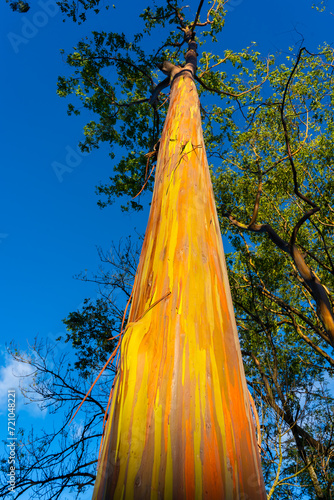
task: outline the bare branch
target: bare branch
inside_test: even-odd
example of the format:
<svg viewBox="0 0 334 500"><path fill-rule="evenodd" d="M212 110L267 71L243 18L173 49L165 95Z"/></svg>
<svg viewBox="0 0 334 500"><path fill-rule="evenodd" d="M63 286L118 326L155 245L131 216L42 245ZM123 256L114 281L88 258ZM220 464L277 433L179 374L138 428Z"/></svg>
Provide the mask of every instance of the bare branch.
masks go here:
<svg viewBox="0 0 334 500"><path fill-rule="evenodd" d="M205 0L200 0L200 1L196 14L194 22L191 25L191 37L193 40L194 36L194 27L198 25L197 23L199 18L200 12L202 8L204 1ZM211 12L213 5L210 10Z"/></svg>

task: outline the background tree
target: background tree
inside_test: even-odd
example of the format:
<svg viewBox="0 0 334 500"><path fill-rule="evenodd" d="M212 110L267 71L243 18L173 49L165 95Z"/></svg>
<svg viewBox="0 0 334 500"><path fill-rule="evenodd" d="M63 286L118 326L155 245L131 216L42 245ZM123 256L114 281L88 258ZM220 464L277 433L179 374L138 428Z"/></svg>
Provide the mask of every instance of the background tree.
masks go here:
<svg viewBox="0 0 334 500"><path fill-rule="evenodd" d="M333 392L329 383L333 372L333 355L330 330L320 310L321 300L332 306L332 183L333 134L332 121L332 49L325 45L314 55L294 49L285 61L265 60L250 48L236 55L227 50L218 57L213 50L202 51L197 72L207 150L212 162L213 179L223 232L229 234L233 250L228 261L232 290L249 386L259 411L262 433L262 460L269 491L275 482L274 498L297 498L298 491L312 498L333 498ZM101 141L124 147L129 151L115 167L112 181L98 187L102 207L118 196L135 196L145 183L147 190L153 186L154 170L148 178L165 112L164 95L153 110L148 103L150 94L147 83L158 84L156 66L166 57L178 64L182 49L182 38L176 30L148 56L143 50L144 38L139 34L131 42L121 35L95 32L91 42L80 42L68 61L76 73L72 77L59 79L59 94L75 93L81 97L83 106L97 113L100 119L87 124L84 149L98 147ZM163 25L167 30L178 22L176 4L171 2L155 10L147 9L143 16L149 33L157 26L163 40ZM219 37L224 18L212 13L214 22L210 26L210 35ZM140 209L142 196L129 202L126 208ZM119 80L106 78L108 67L113 67ZM311 283L300 271L306 263ZM69 111L76 114L80 111L71 103ZM319 211L311 215L306 213L318 207ZM300 194L316 205L308 203Z"/></svg>
<svg viewBox="0 0 334 500"><path fill-rule="evenodd" d="M99 298L92 300L87 298L80 309L72 312L64 320L67 330L65 338L58 338L54 344L37 339L27 352L19 350L14 344L9 346L9 353L19 363L23 363L31 368L31 374L22 378L21 387L27 404L36 404L55 418L54 426L38 432L32 427L29 432L18 419L19 430L16 451L16 484L14 498L20 498L22 494L28 493L31 498L54 499L62 498L70 492L80 499L87 489L93 487L96 477L97 459L102 433L102 424L111 386L115 373L115 364L109 364L90 395L75 421L70 421L110 354L115 349L123 315L123 304L128 298L132 285L139 255L139 245L129 238L123 242L112 246L112 251L107 254L100 252L101 259L108 268L92 278L99 285ZM0 495L7 499L8 493L7 474L9 470L7 451L1 457L2 470L0 489ZM88 280L87 276L80 279Z"/></svg>
<svg viewBox="0 0 334 500"><path fill-rule="evenodd" d="M304 464L310 464L307 470L318 498L332 498L333 420L331 416L333 401L322 382L328 382L333 373L333 300L330 292L333 286L333 272L331 253L333 245L332 151L333 146L332 85L332 50L325 46L318 55L310 54L303 48L298 51L292 69L283 66L270 74L269 79L274 92L270 98L248 108L249 125L246 131L234 136L225 158L233 166L217 173L215 184L221 206L222 228L235 234L230 238L238 254L230 261L233 293L240 327L249 331L242 338L245 355L256 369L255 383L263 385L263 396L290 427L298 454ZM309 419L319 404L326 419ZM283 99L278 99L280 91Z"/></svg>

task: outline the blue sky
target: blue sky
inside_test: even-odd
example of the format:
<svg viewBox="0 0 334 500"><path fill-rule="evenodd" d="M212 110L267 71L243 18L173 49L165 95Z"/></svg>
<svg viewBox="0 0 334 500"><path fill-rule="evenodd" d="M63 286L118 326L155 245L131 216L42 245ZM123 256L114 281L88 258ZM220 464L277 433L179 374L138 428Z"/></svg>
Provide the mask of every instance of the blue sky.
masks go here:
<svg viewBox="0 0 334 500"><path fill-rule="evenodd" d="M62 22L62 13L56 11L54 1L32 1L32 9L25 16L12 13L4 0L0 5L2 77L0 82L2 155L0 209L0 274L1 278L0 299L1 308L0 387L2 395L0 413L1 423L6 421L3 395L8 385L14 384L10 360L5 355L5 343L15 340L24 350L36 335L53 340L65 331L62 319L80 306L85 297L96 297L96 286L73 279L73 275L85 270L92 272L97 270L99 263L96 245L108 250L112 242L133 233L135 228L140 233L144 232L148 214L148 209L139 214L128 214L120 212L120 202L101 211L96 204L95 186L109 177L112 165L106 148L84 155L78 152L77 145L82 138L82 127L90 117L84 115L78 118L68 117L66 112L67 102L56 95L57 77L66 73L67 69L59 50L70 51L77 41L92 30L121 31L130 34L132 29L138 32L138 14L150 1L132 0L124 1L114 0L115 8L100 16L90 16L89 21L78 27L70 21ZM269 2L264 0L231 0L222 39L223 49L240 50L254 41L264 57L280 51L287 53L289 46L296 45L304 37L304 45L311 51L316 51L319 44L324 42L333 43L334 33L333 1L329 1L328 9L324 14L310 8L313 2L308 0L285 0ZM29 411L21 406L20 410L28 424L46 419L34 406ZM56 175L54 168L58 163L70 169L60 177ZM189 0L194 16L198 1Z"/></svg>

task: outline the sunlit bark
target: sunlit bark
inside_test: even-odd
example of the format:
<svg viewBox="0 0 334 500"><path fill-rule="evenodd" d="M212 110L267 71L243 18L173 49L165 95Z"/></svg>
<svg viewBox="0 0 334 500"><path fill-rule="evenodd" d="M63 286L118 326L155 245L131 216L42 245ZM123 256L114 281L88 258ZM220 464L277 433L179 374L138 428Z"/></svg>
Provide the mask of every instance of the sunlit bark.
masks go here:
<svg viewBox="0 0 334 500"><path fill-rule="evenodd" d="M135 282L128 324L122 343L120 367L114 389L113 396L93 498L97 500L108 499L249 499L260 500L266 498L231 299L221 237L203 139L198 97L191 70L173 71L169 109L160 144L152 205Z"/></svg>

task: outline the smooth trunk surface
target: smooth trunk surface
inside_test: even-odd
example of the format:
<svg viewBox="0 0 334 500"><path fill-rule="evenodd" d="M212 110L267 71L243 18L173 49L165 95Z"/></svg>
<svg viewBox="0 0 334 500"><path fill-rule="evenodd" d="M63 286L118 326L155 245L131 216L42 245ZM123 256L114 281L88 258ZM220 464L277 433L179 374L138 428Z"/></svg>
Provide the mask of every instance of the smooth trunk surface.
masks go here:
<svg viewBox="0 0 334 500"><path fill-rule="evenodd" d="M169 110L161 138L151 210L135 282L129 320L121 346L121 362L114 390L93 499L192 499L261 500L266 498L230 293L221 236L203 139L198 95L189 71L182 71L175 76L172 84Z"/></svg>

